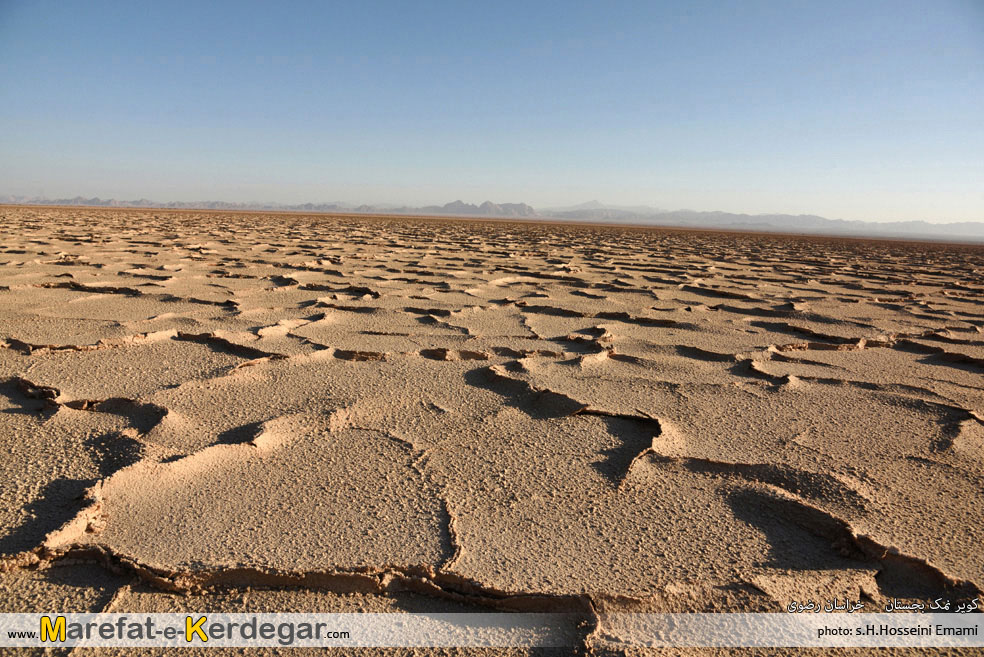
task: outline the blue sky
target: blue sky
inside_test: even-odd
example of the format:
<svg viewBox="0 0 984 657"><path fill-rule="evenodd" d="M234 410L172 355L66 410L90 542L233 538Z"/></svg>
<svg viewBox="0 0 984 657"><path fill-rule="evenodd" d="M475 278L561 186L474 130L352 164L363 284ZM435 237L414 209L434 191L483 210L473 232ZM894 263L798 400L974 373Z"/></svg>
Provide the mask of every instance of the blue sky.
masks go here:
<svg viewBox="0 0 984 657"><path fill-rule="evenodd" d="M748 212L814 213L835 218L878 220L984 221L984 0L776 2L433 3L67 2L0 0L0 194L235 201L398 203L524 201L538 207L574 204L596 198L611 203Z"/></svg>

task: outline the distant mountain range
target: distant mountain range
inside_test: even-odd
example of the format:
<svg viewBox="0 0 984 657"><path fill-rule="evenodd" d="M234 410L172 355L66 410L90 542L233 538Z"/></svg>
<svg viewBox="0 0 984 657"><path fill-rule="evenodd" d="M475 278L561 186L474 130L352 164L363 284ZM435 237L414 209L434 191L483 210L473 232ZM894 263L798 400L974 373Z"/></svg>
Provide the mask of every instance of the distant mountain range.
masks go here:
<svg viewBox="0 0 984 657"><path fill-rule="evenodd" d="M538 211L526 203L493 203L489 201L476 205L458 200L447 204L418 207L406 206L355 205L338 202L294 204L262 203L234 203L218 201L184 202L161 202L142 199L133 201L93 198L50 199L18 196L0 196L0 204L47 205L220 210L263 210L305 212L373 213L543 219L733 230L743 230L868 237L952 240L984 242L984 222L931 223L923 221L872 222L829 219L813 215L794 215L772 214L755 215L687 210L670 211L652 207L610 205L595 201L567 207L548 208Z"/></svg>
<svg viewBox="0 0 984 657"><path fill-rule="evenodd" d="M52 199L8 195L0 197L0 204L85 206L102 207L224 210L270 210L275 211L416 214L430 214L460 216L515 217L539 217L532 207L524 203L511 203L497 204L487 201L479 205L465 203L459 200L440 206L411 207L407 206L354 205L337 202L294 204L265 203L261 202L241 203L218 201L162 202L145 199L122 201L115 199L87 198L79 196L68 199Z"/></svg>

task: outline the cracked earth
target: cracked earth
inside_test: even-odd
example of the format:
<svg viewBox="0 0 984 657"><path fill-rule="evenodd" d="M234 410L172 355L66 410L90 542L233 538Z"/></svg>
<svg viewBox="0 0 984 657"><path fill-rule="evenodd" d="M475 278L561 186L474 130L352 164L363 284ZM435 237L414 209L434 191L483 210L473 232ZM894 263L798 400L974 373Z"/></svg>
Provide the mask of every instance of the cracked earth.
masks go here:
<svg viewBox="0 0 984 657"><path fill-rule="evenodd" d="M596 621L602 611L783 611L790 601L847 596L876 607L897 599L973 598L984 584L984 247L608 227L425 219L30 208L4 208L0 249L0 520L0 611L441 611L520 610L584 612L583 652L632 652Z"/></svg>

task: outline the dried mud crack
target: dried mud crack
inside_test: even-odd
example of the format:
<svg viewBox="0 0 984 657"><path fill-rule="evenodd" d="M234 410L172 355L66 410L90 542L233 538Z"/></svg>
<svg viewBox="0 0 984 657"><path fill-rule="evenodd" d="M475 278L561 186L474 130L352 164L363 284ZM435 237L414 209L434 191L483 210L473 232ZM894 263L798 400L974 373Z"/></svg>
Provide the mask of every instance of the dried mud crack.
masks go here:
<svg viewBox="0 0 984 657"><path fill-rule="evenodd" d="M979 597L984 579L984 377L984 248L965 246L589 226L426 219L7 207L0 211L0 440L6 453L0 468L0 591L17 599L26 578L37 576L34 592L52 602L65 593L51 573L80 569L79 601L96 600L101 578L138 582L161 609L165 593L217 600L222 591L273 590L280 612L303 608L301 590L391 602L409 593L443 601L453 608L583 613L592 628L581 650L602 639L601 611L782 611L791 600L848 597L869 602ZM120 593L111 608L125 612L131 598Z"/></svg>

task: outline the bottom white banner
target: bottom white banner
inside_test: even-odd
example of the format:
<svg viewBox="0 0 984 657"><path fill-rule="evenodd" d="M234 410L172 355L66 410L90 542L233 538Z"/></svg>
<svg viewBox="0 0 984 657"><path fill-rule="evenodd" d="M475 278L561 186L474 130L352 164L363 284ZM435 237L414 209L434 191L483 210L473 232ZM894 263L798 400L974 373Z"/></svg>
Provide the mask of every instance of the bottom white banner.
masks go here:
<svg viewBox="0 0 984 657"><path fill-rule="evenodd" d="M737 647L984 647L983 614L922 613L846 614L722 613L718 614L604 614L595 620L579 614L521 613L449 614L355 613L298 614L294 613L102 614L19 614L0 614L0 647L110 646L217 647L443 647L569 647L581 644L586 634L595 630L600 641L639 646Z"/></svg>

